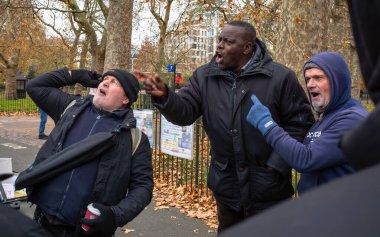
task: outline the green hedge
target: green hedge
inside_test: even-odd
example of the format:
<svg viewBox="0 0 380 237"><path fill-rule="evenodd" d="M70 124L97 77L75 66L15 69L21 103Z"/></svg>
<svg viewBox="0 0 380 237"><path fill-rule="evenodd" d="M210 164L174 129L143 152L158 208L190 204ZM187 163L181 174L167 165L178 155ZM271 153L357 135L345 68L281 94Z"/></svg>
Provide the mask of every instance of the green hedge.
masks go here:
<svg viewBox="0 0 380 237"><path fill-rule="evenodd" d="M38 110L37 106L36 105L31 99L27 97L28 98L23 99L9 100L0 99L0 112L28 112L26 113L33 112L37 112Z"/></svg>

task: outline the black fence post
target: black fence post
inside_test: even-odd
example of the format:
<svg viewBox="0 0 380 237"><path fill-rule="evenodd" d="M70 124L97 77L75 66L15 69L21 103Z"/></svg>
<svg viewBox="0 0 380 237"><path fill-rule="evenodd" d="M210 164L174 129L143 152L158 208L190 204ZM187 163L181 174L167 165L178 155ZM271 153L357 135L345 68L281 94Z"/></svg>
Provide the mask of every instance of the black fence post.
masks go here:
<svg viewBox="0 0 380 237"><path fill-rule="evenodd" d="M199 155L200 151L199 146L199 135L200 137L199 130L199 121L197 120L195 124L196 130L195 129L196 140L195 138L196 142L195 163L195 184L196 188L198 188L199 182L198 183L199 175Z"/></svg>

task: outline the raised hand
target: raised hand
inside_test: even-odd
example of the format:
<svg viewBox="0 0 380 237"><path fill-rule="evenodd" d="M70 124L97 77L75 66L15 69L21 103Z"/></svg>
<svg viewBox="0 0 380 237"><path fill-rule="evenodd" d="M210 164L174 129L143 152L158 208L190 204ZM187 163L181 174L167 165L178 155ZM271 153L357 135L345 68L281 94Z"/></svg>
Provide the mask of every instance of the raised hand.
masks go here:
<svg viewBox="0 0 380 237"><path fill-rule="evenodd" d="M71 70L71 74L72 78L73 81L79 83L84 87L97 88L101 81L99 79L102 75L97 73L96 71L92 71L84 69L78 69L76 70Z"/></svg>
<svg viewBox="0 0 380 237"><path fill-rule="evenodd" d="M138 70L135 70L134 73L138 78L140 78L144 79L144 87L147 93L155 97L163 97L167 95L167 89L164 82L160 77L156 76L152 76L146 73L142 72Z"/></svg>
<svg viewBox="0 0 380 237"><path fill-rule="evenodd" d="M253 104L247 116L247 121L261 132L264 137L271 129L277 125L274 121L268 108L262 104L258 98L254 95L252 95L251 98Z"/></svg>

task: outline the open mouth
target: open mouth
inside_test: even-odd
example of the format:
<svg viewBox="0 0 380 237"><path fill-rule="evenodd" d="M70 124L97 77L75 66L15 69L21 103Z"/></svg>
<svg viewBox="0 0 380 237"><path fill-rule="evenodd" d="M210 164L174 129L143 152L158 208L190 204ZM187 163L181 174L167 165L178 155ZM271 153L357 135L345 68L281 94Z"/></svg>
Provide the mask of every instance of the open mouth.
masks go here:
<svg viewBox="0 0 380 237"><path fill-rule="evenodd" d="M215 60L217 64L218 64L222 63L222 59L223 59L222 55L220 53L216 52L215 57L216 55Z"/></svg>
<svg viewBox="0 0 380 237"><path fill-rule="evenodd" d="M314 92L310 92L310 95L312 99L317 98L320 94L321 93Z"/></svg>
<svg viewBox="0 0 380 237"><path fill-rule="evenodd" d="M99 89L99 93L104 96L106 95L106 91L103 89Z"/></svg>

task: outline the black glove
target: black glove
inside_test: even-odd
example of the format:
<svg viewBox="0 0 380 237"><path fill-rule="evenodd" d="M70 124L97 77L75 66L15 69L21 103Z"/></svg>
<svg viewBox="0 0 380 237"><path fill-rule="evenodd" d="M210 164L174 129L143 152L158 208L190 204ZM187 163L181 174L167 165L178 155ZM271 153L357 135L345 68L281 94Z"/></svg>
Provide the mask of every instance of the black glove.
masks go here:
<svg viewBox="0 0 380 237"><path fill-rule="evenodd" d="M89 236L112 236L114 233L116 229L115 217L113 212L109 206L105 206L101 204L97 203L93 203L93 207L99 210L101 215L94 219L86 219L82 218L80 223L90 226L90 228L87 232L83 230L84 235Z"/></svg>
<svg viewBox="0 0 380 237"><path fill-rule="evenodd" d="M101 81L97 79L101 78L102 75L97 73L96 71L91 71L84 69L79 69L77 70L71 70L71 75L73 82L81 83L80 84L85 87L96 88L97 88Z"/></svg>

